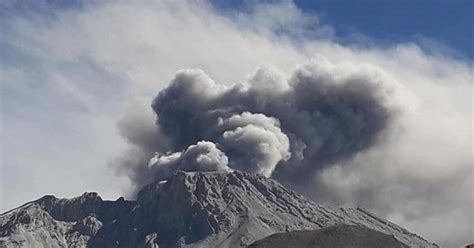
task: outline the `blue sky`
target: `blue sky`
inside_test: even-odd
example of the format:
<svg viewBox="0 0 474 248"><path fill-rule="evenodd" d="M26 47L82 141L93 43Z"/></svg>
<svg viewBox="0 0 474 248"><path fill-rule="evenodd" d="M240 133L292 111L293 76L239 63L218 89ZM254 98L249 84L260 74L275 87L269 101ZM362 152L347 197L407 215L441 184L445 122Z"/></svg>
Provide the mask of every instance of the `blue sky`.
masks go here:
<svg viewBox="0 0 474 248"><path fill-rule="evenodd" d="M369 42L380 45L391 45L403 42L416 42L428 52L437 52L442 51L458 58L472 60L474 56L474 42L473 38L474 28L474 1L468 0L455 0L451 1L439 0L399 0L395 1L365 0L344 1L340 0L297 0L293 2L303 11L310 14L316 14L322 24L329 24L334 28L336 41L345 44L356 44L363 45ZM46 16L52 17L58 9L68 9L81 8L84 4L80 1L68 1L48 0L46 1L21 1L20 5L16 3L13 8L0 10L1 16L23 14L31 12L42 13ZM275 0L260 1L246 0L248 1L234 0L225 1L211 0L212 4L222 13L243 12L247 11L256 3L269 3L280 2Z"/></svg>
<svg viewBox="0 0 474 248"><path fill-rule="evenodd" d="M474 56L473 34L474 30L474 1L468 0L455 0L451 1L439 0L402 0L392 1L370 0L355 0L351 1L335 0L296 0L295 4L305 12L317 14L322 24L329 24L334 27L336 39L343 44L355 43L361 45L369 41L379 45L391 45L403 42L415 42L421 46L429 52L437 52L441 49L455 57L472 60ZM226 1L217 1L213 4L223 11L246 11L254 1L240 1L236 0Z"/></svg>

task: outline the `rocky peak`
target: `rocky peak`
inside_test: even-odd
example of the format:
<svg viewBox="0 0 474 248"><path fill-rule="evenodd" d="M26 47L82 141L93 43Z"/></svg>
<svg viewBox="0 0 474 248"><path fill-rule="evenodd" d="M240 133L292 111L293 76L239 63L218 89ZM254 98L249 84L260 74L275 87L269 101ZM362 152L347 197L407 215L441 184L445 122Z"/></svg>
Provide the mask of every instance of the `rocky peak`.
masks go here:
<svg viewBox="0 0 474 248"><path fill-rule="evenodd" d="M431 247L435 246L425 240L390 222L379 218L363 209L343 208L334 208L318 205L298 194L285 188L274 180L258 175L235 171L229 173L207 172L178 172L167 181L154 182L144 187L138 194L136 201L126 201L122 198L116 201L104 201L95 193L86 193L79 197L68 199L58 199L53 196L47 196L0 215L0 244L27 243L35 247L42 247L41 244L56 244L60 247L106 247L179 247L183 245L187 247L244 247L259 239L275 233L299 230L312 230L342 224L362 226L393 236L398 240L409 246L422 247Z"/></svg>
<svg viewBox="0 0 474 248"><path fill-rule="evenodd" d="M51 195L47 195L35 201L38 204L54 218L54 219L64 221L76 221L85 217L92 214L99 212L101 205L103 201L97 193L93 192L86 192L81 196L69 199L59 199Z"/></svg>

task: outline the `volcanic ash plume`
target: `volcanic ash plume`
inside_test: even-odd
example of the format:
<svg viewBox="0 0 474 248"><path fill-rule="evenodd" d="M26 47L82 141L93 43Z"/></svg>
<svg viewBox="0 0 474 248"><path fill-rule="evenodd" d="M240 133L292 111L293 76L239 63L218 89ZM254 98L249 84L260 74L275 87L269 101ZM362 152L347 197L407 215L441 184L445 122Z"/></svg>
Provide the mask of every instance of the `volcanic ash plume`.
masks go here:
<svg viewBox="0 0 474 248"><path fill-rule="evenodd" d="M196 144L189 146L185 151L162 155L158 153L149 161L149 169L151 170L158 180L166 179L171 176L178 170L187 171L219 171L228 172L232 170L228 166L228 159L226 155L216 147L214 143L205 141L201 141Z"/></svg>
<svg viewBox="0 0 474 248"><path fill-rule="evenodd" d="M228 171L233 169L262 174L268 177L273 175L284 181L293 182L302 182L322 168L340 160L344 160L374 144L381 133L388 125L397 112L397 106L394 101L397 85L386 78L380 70L372 66L336 65L324 61L314 61L297 69L288 80L272 67L261 67L246 83L230 85L217 84L201 70L197 69L178 71L168 87L160 91L151 106L157 116L156 124L161 133L155 137L164 136L167 140L167 146L156 150L156 155L146 164L134 166L135 170L151 171L155 179L165 179L177 170L194 171Z"/></svg>

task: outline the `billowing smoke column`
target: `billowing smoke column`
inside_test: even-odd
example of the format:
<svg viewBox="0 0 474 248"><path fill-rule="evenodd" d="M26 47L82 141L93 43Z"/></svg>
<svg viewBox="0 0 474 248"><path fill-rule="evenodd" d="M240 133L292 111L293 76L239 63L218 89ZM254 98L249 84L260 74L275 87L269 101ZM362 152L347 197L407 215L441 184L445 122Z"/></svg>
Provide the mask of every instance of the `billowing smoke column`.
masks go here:
<svg viewBox="0 0 474 248"><path fill-rule="evenodd" d="M167 148L157 151L146 167L154 175L154 179L165 179L177 170L194 171L229 171L233 169L262 174L268 177L273 175L284 181L302 182L320 169L337 161L347 159L372 145L397 111L392 99L394 89L377 68L366 66L337 66L325 61L313 62L297 69L289 80L270 67L260 67L248 83L227 86L216 83L201 70L196 69L178 71L168 87L159 92L151 105L158 117L156 123L168 142Z"/></svg>
<svg viewBox="0 0 474 248"><path fill-rule="evenodd" d="M176 152L174 153L161 155L158 153L150 160L148 165L150 170L154 172L155 179L160 180L166 179L178 170L189 171L215 171L228 172L232 170L228 166L228 159L226 155L216 147L215 143L204 141L200 141L195 145L191 145L183 152Z"/></svg>

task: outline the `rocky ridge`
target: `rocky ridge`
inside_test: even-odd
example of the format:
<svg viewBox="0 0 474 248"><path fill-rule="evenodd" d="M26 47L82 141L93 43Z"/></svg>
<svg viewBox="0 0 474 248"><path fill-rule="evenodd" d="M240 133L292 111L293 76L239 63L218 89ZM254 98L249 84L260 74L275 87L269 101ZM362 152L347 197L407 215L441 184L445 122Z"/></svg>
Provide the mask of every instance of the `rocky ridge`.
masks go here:
<svg viewBox="0 0 474 248"><path fill-rule="evenodd" d="M148 185L139 192L136 201L127 201L121 198L116 201L104 201L95 193L86 193L79 197L68 199L59 199L52 196L46 196L23 205L0 215L0 247L151 247L155 248L180 247L244 247L256 241L275 233L299 230L312 230L342 224L361 226L394 236L397 240L410 247L437 247L437 246L410 232L363 209L357 208L335 208L319 205L284 187L277 182L259 175L250 174L236 171L229 173L205 172L179 172L165 182L155 182Z"/></svg>

